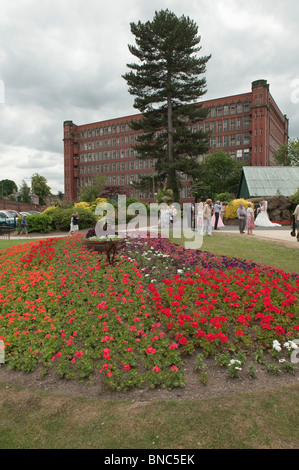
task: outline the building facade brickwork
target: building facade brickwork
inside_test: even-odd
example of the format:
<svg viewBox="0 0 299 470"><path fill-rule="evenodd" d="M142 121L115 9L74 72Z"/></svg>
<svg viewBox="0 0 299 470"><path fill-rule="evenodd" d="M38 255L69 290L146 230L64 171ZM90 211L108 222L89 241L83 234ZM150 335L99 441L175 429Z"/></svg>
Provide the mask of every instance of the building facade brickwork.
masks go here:
<svg viewBox="0 0 299 470"><path fill-rule="evenodd" d="M153 183L153 187L144 192L135 190L131 183L138 180L138 174L154 177L154 159L143 161L138 159L136 150L132 148L137 142L136 138L138 134L130 128L130 121L141 119L141 114L137 114L88 124L76 125L71 121L64 121L64 167L65 201L77 201L80 188L93 184L96 175L105 175L107 185L124 186L132 197L136 197L147 202L153 201L153 194L157 189ZM229 153L231 158L252 166L275 166L273 155L279 148L281 144L288 144L288 119L280 110L269 91L269 85L266 80L258 80L251 83L251 92L221 98L203 101L202 106L209 108L209 114L206 120L200 124L204 130L210 132L210 148L209 153L218 150L223 150ZM186 175L181 175L181 202L191 201L190 181ZM206 155L199 155L198 162L202 161Z"/></svg>

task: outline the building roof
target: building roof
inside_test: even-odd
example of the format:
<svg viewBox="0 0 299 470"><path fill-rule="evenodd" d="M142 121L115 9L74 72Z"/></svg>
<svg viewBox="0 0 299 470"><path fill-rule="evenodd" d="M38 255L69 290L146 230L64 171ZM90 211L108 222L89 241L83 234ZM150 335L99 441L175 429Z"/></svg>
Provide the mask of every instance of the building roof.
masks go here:
<svg viewBox="0 0 299 470"><path fill-rule="evenodd" d="M288 166L286 167L249 167L243 167L243 169L238 191L238 198L268 196L272 196L279 194L286 196L292 196L299 188L299 167Z"/></svg>

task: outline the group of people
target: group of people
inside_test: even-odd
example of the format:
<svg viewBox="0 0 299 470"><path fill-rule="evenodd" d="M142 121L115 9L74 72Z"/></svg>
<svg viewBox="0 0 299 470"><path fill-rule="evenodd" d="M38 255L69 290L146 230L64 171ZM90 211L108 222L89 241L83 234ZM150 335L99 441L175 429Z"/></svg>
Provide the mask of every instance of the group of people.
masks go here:
<svg viewBox="0 0 299 470"><path fill-rule="evenodd" d="M225 208L225 203L220 202L219 199L214 205L212 200L208 198L205 202L200 201L197 206L197 228L201 235L204 236L207 234L208 236L212 236L212 230L218 230L218 228L224 227L224 221L223 223Z"/></svg>
<svg viewBox="0 0 299 470"><path fill-rule="evenodd" d="M70 230L67 236L68 237L74 235L79 229L79 219L78 212L74 212L72 215L70 223Z"/></svg>
<svg viewBox="0 0 299 470"><path fill-rule="evenodd" d="M209 197L205 202L200 201L197 205L197 228L202 236L212 236L212 231L225 226L223 221L225 209L225 203L218 201L214 204ZM242 203L240 203L237 212L240 234L244 234L247 227L247 235L252 235L252 231L256 226L269 227L279 226L281 225L270 221L267 211L267 201L260 201L256 209L256 216L253 209L252 203L248 203L247 210ZM177 211L174 205L161 209L160 218L161 227L169 227L175 222L177 215ZM79 219L78 212L74 212L71 217L70 230L67 236L73 236L79 229ZM28 227L26 214L21 221L21 230L19 236L23 234L28 237ZM297 227L297 241L299 241L299 205L297 205L293 215L295 224Z"/></svg>
<svg viewBox="0 0 299 470"><path fill-rule="evenodd" d="M252 203L248 203L247 209L246 210L242 202L241 204L240 202L237 212L239 223L239 230L241 234L245 233L245 228L247 228L248 235L252 235L252 231L256 226L263 227L271 227L280 226L280 224L276 223L270 221L267 210L267 201L260 201L256 209L256 216L252 207Z"/></svg>
<svg viewBox="0 0 299 470"><path fill-rule="evenodd" d="M162 208L160 212L160 222L161 228L169 227L173 225L175 223L177 214L177 210L173 204L171 206L163 207Z"/></svg>

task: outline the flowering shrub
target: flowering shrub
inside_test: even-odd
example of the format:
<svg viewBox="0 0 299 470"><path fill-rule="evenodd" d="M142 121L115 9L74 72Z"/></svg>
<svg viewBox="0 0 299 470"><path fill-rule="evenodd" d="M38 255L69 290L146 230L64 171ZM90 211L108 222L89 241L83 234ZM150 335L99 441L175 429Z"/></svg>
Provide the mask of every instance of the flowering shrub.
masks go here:
<svg viewBox="0 0 299 470"><path fill-rule="evenodd" d="M226 219L233 219L237 218L237 210L239 206L240 202L241 203L243 204L245 209L247 210L249 201L241 198L242 199L235 199L229 203L226 207L224 216L225 216ZM254 211L254 204L252 201L252 207Z"/></svg>
<svg viewBox="0 0 299 470"><path fill-rule="evenodd" d="M91 207L90 203L82 201L81 202L75 203L74 206L74 210L78 210L79 208L83 209L88 210L91 208L90 205Z"/></svg>
<svg viewBox="0 0 299 470"><path fill-rule="evenodd" d="M53 367L61 377L83 379L99 373L107 387L118 390L127 390L147 383L150 387L175 387L184 385L183 357L194 353L214 357L223 353L223 363L233 378L239 375L246 355L260 355L275 346L275 352L291 354L295 347L299 329L298 314L298 275L238 259L217 256L197 250L187 250L163 238L127 239L126 250L117 255L113 267L107 263L104 256L86 249L79 235L70 239L48 239L16 246L0 252L2 270L0 276L0 340L4 342L6 367L28 372L40 367L46 373Z"/></svg>

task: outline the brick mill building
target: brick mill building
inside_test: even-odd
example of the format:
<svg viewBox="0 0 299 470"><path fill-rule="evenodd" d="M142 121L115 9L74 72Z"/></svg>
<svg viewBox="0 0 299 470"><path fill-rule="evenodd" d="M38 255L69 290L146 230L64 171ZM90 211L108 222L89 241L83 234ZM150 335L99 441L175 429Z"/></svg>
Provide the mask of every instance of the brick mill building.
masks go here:
<svg viewBox="0 0 299 470"><path fill-rule="evenodd" d="M70 121L64 121L64 169L65 201L76 201L80 188L93 184L96 175L105 175L107 185L123 186L130 195L149 202L153 200L153 194L155 187L144 192L135 190L130 183L138 180L138 174L154 175L154 159L143 161L136 158L137 154L132 147L137 143L136 138L137 132L130 129L130 121L140 119L141 115L137 114L88 124L77 125ZM203 106L209 108L209 114L206 120L200 124L204 131L210 131L210 152L221 150L228 152L233 159L254 166L275 166L273 154L282 144L288 144L288 119L279 109L269 90L269 85L266 80L258 80L251 83L251 92L200 102ZM185 202L191 199L190 182L186 175L182 175L181 201ZM199 155L198 162L202 161L206 155Z"/></svg>

